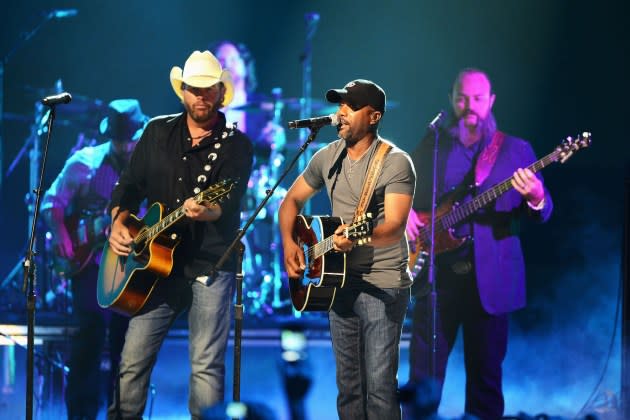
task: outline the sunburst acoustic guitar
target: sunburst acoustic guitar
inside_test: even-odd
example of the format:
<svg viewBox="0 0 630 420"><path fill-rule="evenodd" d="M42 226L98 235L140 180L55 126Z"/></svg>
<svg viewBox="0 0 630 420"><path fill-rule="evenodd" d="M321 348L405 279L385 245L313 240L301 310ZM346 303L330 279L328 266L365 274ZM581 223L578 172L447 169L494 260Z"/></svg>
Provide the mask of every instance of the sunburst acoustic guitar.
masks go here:
<svg viewBox="0 0 630 420"><path fill-rule="evenodd" d="M183 205L163 217L164 207L161 203L154 203L141 219L132 214L127 220L127 226L133 238L131 255L124 257L119 256L110 249L108 241L104 246L97 284L97 302L102 307L109 308L124 315L131 316L143 307L159 279L169 276L173 266L173 254L181 239L171 228L184 217ZM231 192L237 182L227 179L214 184L192 198L199 203L217 203Z"/></svg>

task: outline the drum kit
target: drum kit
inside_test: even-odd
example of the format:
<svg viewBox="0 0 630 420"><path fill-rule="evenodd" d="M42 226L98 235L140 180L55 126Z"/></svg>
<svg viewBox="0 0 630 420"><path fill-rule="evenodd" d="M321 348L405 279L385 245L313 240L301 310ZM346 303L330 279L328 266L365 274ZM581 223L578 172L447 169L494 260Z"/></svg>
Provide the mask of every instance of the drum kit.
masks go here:
<svg viewBox="0 0 630 420"><path fill-rule="evenodd" d="M243 299L246 313L258 317L263 317L281 311L290 311L291 306L286 283L278 217L280 204L287 191L288 184L281 183L255 218L244 238L245 251L243 263L244 284ZM268 192L276 184L284 169L285 161L295 153L302 144L297 140L285 140L284 129L279 137L268 137L260 136L255 133L249 133L254 143L254 151L267 149L268 153L256 153L256 161L249 180L241 216L243 226L253 216L253 212L265 198ZM300 111L305 98L281 98L275 93L272 97L259 97L254 101L232 108L232 110L264 118L281 130L282 119L277 110L289 113ZM336 112L338 106L311 98L311 107L316 114L328 114ZM286 178L289 184L295 177L293 173ZM311 143L310 148L318 148L323 145ZM256 144L262 142L268 144Z"/></svg>

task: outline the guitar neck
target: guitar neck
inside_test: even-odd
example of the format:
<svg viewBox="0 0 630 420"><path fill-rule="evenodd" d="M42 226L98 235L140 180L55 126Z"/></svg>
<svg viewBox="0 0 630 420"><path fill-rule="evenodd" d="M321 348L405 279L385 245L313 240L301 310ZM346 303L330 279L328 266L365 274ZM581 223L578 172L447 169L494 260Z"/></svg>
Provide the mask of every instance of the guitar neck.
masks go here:
<svg viewBox="0 0 630 420"><path fill-rule="evenodd" d="M511 182L514 176L512 176L475 197L471 201L464 203L438 219L438 221L444 229L448 229L462 221L481 208L491 203L506 192L513 188ZM557 161L561 151L555 150L526 168L530 170L534 173L538 172L550 164Z"/></svg>
<svg viewBox="0 0 630 420"><path fill-rule="evenodd" d="M156 237L175 224L184 217L185 213L183 204L175 210L164 217L160 221L149 227L138 235L133 241L138 244ZM224 188L225 182L220 185L215 185L206 190L199 193L192 198L198 203L207 202L211 204L215 203L229 191Z"/></svg>

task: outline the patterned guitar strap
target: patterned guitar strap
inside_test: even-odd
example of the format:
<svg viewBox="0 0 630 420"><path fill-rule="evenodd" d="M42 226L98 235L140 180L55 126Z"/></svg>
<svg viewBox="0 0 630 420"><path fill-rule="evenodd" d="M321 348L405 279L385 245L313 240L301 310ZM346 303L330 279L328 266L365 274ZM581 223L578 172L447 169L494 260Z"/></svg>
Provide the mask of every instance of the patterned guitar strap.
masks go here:
<svg viewBox="0 0 630 420"><path fill-rule="evenodd" d="M372 161L370 162L368 171L362 187L361 193L357 207L355 211L353 222L357 222L358 218L365 214L369 203L372 197L376 183L381 172L386 155L392 148L392 144L383 139L379 138L378 141L377 149Z"/></svg>
<svg viewBox="0 0 630 420"><path fill-rule="evenodd" d="M497 130L494 134L491 141L483 150L480 154L475 166L475 186L479 187L486 179L494 165L506 134Z"/></svg>

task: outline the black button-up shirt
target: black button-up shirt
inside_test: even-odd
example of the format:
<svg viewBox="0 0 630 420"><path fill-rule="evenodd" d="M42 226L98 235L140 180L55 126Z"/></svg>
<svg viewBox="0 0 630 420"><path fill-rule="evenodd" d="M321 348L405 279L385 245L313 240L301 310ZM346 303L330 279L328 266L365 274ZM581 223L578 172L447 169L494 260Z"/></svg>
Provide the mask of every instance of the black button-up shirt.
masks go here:
<svg viewBox="0 0 630 420"><path fill-rule="evenodd" d="M155 118L148 124L132 156L130 165L123 173L112 194L112 207L120 206L121 210L128 209L135 213L144 198L150 203L161 203L164 207L163 217L180 207L186 199L204 191L212 185L227 178L239 181L231 193L221 202L222 216L215 222L192 222L183 217L172 229L180 235L181 243L177 246L174 258L175 270L183 269L186 276L206 275L223 254L235 236L240 224L241 199L245 191L251 171L253 155L252 144L248 137L233 126L226 126L225 117L221 112L211 134L193 148L186 122L186 113ZM235 255L221 269L235 270Z"/></svg>

